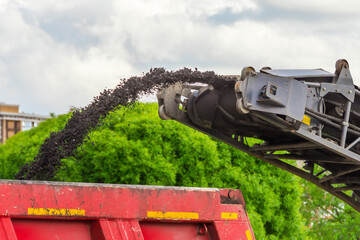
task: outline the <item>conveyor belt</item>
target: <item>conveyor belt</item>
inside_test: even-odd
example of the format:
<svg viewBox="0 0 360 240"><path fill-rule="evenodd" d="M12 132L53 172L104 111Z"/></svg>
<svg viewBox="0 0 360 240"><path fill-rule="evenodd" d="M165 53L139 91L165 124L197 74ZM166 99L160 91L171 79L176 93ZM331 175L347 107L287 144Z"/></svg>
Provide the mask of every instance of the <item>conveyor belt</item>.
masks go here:
<svg viewBox="0 0 360 240"><path fill-rule="evenodd" d="M158 93L159 106L159 116L164 119L173 119L191 127L263 160L309 181L339 198L360 212L360 94L353 82L346 60L339 60L336 65L335 75L321 69L307 70L272 70L267 68L257 72L251 67L244 68L241 76L232 76L228 82L204 86L177 84L171 86ZM262 144L251 146L246 145L246 137L253 137L263 140ZM303 162L303 164L290 164L286 160L291 160Z"/></svg>

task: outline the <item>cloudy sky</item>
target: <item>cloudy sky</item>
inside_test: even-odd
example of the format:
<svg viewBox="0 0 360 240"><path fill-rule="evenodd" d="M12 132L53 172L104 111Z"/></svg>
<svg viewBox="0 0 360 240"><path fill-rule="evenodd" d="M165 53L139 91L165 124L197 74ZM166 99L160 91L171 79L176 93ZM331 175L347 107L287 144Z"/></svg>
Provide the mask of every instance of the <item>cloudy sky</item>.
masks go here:
<svg viewBox="0 0 360 240"><path fill-rule="evenodd" d="M340 58L347 58L355 83L360 84L360 1L353 0L343 1L333 0L323 1L303 0L200 0L135 0L131 1L115 0L0 0L0 101L20 105L22 111L29 113L46 114L52 112L57 114L67 112L70 106L82 107L86 105L105 88L114 88L121 79L147 72L152 67L164 67L170 70L188 67L214 71L220 74L239 74L244 66L253 66L257 70L265 65L273 68L322 68L333 73L335 61Z"/></svg>

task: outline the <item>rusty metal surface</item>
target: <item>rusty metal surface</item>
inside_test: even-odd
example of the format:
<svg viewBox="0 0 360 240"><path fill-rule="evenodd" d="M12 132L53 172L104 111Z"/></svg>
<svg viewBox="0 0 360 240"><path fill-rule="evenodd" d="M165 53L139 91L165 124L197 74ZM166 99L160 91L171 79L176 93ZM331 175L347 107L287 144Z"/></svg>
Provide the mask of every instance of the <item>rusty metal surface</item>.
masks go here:
<svg viewBox="0 0 360 240"><path fill-rule="evenodd" d="M206 188L194 187L168 186L146 185L141 185L119 184L115 184L95 183L73 182L67 182L47 181L25 180L14 180L0 179L0 185L4 185L8 184L11 185L46 185L54 187L60 186L73 187L94 187L111 188L115 188L138 189L151 189L172 190L205 191L218 191L221 189L215 188Z"/></svg>

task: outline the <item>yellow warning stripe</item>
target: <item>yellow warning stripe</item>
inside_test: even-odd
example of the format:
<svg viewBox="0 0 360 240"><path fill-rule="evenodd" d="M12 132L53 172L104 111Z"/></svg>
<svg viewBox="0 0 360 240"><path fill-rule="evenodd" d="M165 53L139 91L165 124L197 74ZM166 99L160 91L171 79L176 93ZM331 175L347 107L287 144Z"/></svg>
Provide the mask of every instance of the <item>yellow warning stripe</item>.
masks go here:
<svg viewBox="0 0 360 240"><path fill-rule="evenodd" d="M28 208L28 215L50 216L85 216L85 210L81 209L63 209L45 208Z"/></svg>
<svg viewBox="0 0 360 240"><path fill-rule="evenodd" d="M248 230L244 233L246 233L247 240L252 240L252 236L249 230Z"/></svg>
<svg viewBox="0 0 360 240"><path fill-rule="evenodd" d="M221 218L224 219L236 219L234 220L238 219L238 213L234 212L235 213L227 212L221 212Z"/></svg>
<svg viewBox="0 0 360 240"><path fill-rule="evenodd" d="M149 218L153 218L170 219L199 219L199 214L194 212L162 212L152 211L148 211L147 213L147 217Z"/></svg>

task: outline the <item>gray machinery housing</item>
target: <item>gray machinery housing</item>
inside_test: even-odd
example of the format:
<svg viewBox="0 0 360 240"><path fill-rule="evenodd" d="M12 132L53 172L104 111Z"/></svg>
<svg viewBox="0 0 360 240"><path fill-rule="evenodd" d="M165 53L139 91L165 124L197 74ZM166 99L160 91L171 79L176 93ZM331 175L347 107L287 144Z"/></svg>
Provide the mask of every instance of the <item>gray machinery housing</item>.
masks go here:
<svg viewBox="0 0 360 240"><path fill-rule="evenodd" d="M334 75L321 69L305 70L273 70L267 67L257 72L251 67L245 67L240 76L229 76L223 81L216 82L212 84L174 84L158 92L159 116L165 120L172 119L187 125L274 165L308 180L346 202L360 213L360 90L354 85L347 60L341 59L336 62ZM263 144L247 145L246 137L252 137L263 140ZM282 160L296 160L305 162L302 167L296 167L296 164L289 164Z"/></svg>

